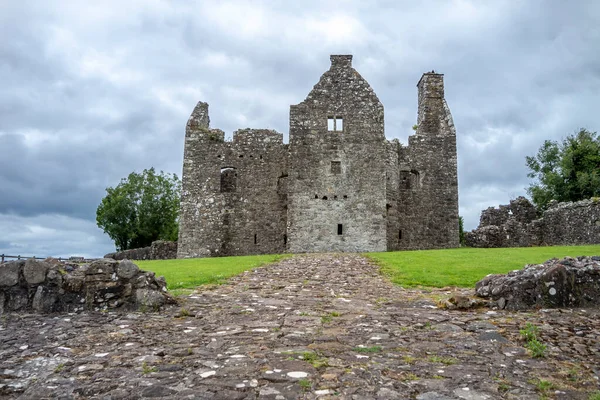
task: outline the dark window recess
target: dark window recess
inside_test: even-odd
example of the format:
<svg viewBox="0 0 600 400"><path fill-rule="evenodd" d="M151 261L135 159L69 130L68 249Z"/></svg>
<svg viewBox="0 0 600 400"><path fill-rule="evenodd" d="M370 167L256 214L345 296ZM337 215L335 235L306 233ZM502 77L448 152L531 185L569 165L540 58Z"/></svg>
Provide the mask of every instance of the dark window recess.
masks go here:
<svg viewBox="0 0 600 400"><path fill-rule="evenodd" d="M234 167L226 167L221 169L221 173L220 192L235 192L237 184L237 173Z"/></svg>
<svg viewBox="0 0 600 400"><path fill-rule="evenodd" d="M341 174L341 162L339 161L331 161L331 173L336 174Z"/></svg>
<svg viewBox="0 0 600 400"><path fill-rule="evenodd" d="M336 195L334 195L334 200L337 200L338 196Z"/></svg>
<svg viewBox="0 0 600 400"><path fill-rule="evenodd" d="M254 244L257 244L257 234L254 234Z"/></svg>
<svg viewBox="0 0 600 400"><path fill-rule="evenodd" d="M343 198L346 199L349 197L346 195L344 195Z"/></svg>
<svg viewBox="0 0 600 400"><path fill-rule="evenodd" d="M399 188L402 189L407 190L411 188L411 175L409 171L400 171L399 178Z"/></svg>
<svg viewBox="0 0 600 400"><path fill-rule="evenodd" d="M322 200L328 200L328 197L327 196L323 196Z"/></svg>
<svg viewBox="0 0 600 400"><path fill-rule="evenodd" d="M387 205L386 203L386 209L388 210L392 208L392 205L388 203Z"/></svg>
<svg viewBox="0 0 600 400"><path fill-rule="evenodd" d="M239 158L243 158L244 156L242 153L240 156L239 154Z"/></svg>
<svg viewBox="0 0 600 400"><path fill-rule="evenodd" d="M287 244L287 236L285 233L283 236L284 244Z"/></svg>
<svg viewBox="0 0 600 400"><path fill-rule="evenodd" d="M337 233L338 235L342 235L343 233L343 224L338 224L337 229Z"/></svg>
<svg viewBox="0 0 600 400"><path fill-rule="evenodd" d="M398 233L398 239L401 240L402 238L402 230L399 230Z"/></svg>
<svg viewBox="0 0 600 400"><path fill-rule="evenodd" d="M316 193L315 195L315 199L318 199L319 197Z"/></svg>

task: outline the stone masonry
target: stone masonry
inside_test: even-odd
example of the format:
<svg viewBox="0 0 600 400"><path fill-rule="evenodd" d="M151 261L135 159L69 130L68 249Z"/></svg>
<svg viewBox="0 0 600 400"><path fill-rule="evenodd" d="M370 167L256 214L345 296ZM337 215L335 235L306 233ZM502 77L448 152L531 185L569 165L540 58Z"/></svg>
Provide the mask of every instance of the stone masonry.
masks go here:
<svg viewBox="0 0 600 400"><path fill-rule="evenodd" d="M207 102L198 102L187 123L185 141L180 227L177 253L178 258L292 252L313 252L332 251L349 252L458 247L458 197L456 135L451 115L444 97L443 74L424 73L418 84L418 112L416 133L409 138L408 147L384 137L384 107L366 80L352 67L352 55L331 55L331 68L325 72L304 101L290 108L289 144L283 144L283 134L266 129L246 129L235 131L231 142L224 140L224 131L210 128Z"/></svg>
<svg viewBox="0 0 600 400"><path fill-rule="evenodd" d="M450 296L454 298L472 296L473 290L401 288L380 275L378 267L357 254L305 254L242 273L222 285L200 287L188 296L180 297L181 305L155 313L90 312L65 315L10 313L0 319L0 399L85 399L338 400L394 399L439 400L555 399L588 400L600 389L600 309L552 309L517 311L483 308L462 311L439 307L440 301ZM546 348L544 358L534 358L520 333L529 323L539 328L538 339ZM541 380L553 383L542 388Z"/></svg>
<svg viewBox="0 0 600 400"><path fill-rule="evenodd" d="M471 247L519 247L549 245L572 245L595 244L600 243L600 201L594 198L577 202L567 202L563 203L551 202L548 209L541 213L525 198L521 196L511 201L509 205L501 205L497 208L491 207L482 211L478 228L465 234L466 244Z"/></svg>

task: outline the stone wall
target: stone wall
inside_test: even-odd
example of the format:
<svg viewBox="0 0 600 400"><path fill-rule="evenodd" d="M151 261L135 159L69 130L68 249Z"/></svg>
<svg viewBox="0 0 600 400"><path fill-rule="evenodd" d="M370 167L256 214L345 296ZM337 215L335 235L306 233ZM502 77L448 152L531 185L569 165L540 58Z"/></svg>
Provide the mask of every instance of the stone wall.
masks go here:
<svg viewBox="0 0 600 400"><path fill-rule="evenodd" d="M254 254L281 253L286 251L287 187L287 146L283 144L283 135L273 130L246 129L235 131L232 142L226 142L222 131L209 128L208 104L199 102L191 116L186 131L183 173L180 224L178 246L178 258Z"/></svg>
<svg viewBox="0 0 600 400"><path fill-rule="evenodd" d="M519 247L549 245L569 245L600 244L600 201L596 199L562 203L551 202L548 209L538 217L538 210L525 197L519 197L506 205L502 205L497 208L491 207L482 211L478 228L465 234L466 245L473 247Z"/></svg>
<svg viewBox="0 0 600 400"><path fill-rule="evenodd" d="M456 134L449 109L444 98L443 74L425 73L418 84L418 129L405 148L397 140L386 141L384 131L384 107L366 80L353 68L351 55L332 55L330 66L302 103L290 106L290 144L283 144L283 134L263 129L247 129L235 131L232 142L225 141L223 131L211 128L207 103L199 102L188 120L185 139L178 257L194 257L295 252L338 251L375 251L458 247L458 200Z"/></svg>
<svg viewBox="0 0 600 400"><path fill-rule="evenodd" d="M104 258L108 258L118 260L122 260L126 259L131 260L152 260L173 259L177 258L177 242L167 241L155 241L150 246L136 249L132 249L111 253L104 255Z"/></svg>
<svg viewBox="0 0 600 400"><path fill-rule="evenodd" d="M118 261L110 259L102 259L81 265L62 262L54 259L38 260L30 259L10 262L0 265L0 313L18 311L32 311L44 313L53 312L73 312L85 310L130 309L142 309L155 310L174 300L166 292L166 283L163 277L155 277L154 273L142 271L130 260Z"/></svg>
<svg viewBox="0 0 600 400"><path fill-rule="evenodd" d="M386 251L386 211L384 111L383 106L370 86L352 66L352 56L331 56L331 65L302 103L290 107L290 172L288 222L289 250L293 252L330 251Z"/></svg>
<svg viewBox="0 0 600 400"><path fill-rule="evenodd" d="M452 117L444 96L444 86L443 75L432 72L424 74L418 84L418 114L416 134L409 137L409 145L400 155L400 194L398 203L400 239L397 249L453 248L459 246L457 152L456 143L456 133Z"/></svg>

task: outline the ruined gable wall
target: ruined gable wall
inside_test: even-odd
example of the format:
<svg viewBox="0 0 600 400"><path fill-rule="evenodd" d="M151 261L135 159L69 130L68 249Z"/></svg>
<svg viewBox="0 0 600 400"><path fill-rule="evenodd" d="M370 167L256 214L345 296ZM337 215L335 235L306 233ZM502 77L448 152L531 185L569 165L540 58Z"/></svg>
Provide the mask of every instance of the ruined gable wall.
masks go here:
<svg viewBox="0 0 600 400"><path fill-rule="evenodd" d="M409 137L409 145L406 151L405 162L400 164L400 175L399 228L402 232L402 238L399 243L399 248L408 249L447 248L458 247L458 190L457 167L456 134L450 111L444 98L443 74L425 73L418 84L418 125L416 134Z"/></svg>
<svg viewBox="0 0 600 400"><path fill-rule="evenodd" d="M351 56L331 56L332 65L302 103L290 107L290 165L288 225L289 248L290 252L327 251L386 251L385 190L385 148L383 106L369 85L351 65ZM342 117L343 131L328 131L328 120L329 116ZM339 173L332 166L332 161L339 162ZM343 230L341 236L337 230L340 223Z"/></svg>
<svg viewBox="0 0 600 400"><path fill-rule="evenodd" d="M286 148L283 144L282 134L268 130L245 130L235 131L233 142L225 142L223 131L209 129L208 104L200 102L190 117L186 131L182 185L181 214L178 247L178 258L284 252L285 218L285 204L277 189L279 178L286 173ZM222 192L222 173L230 175L225 186Z"/></svg>

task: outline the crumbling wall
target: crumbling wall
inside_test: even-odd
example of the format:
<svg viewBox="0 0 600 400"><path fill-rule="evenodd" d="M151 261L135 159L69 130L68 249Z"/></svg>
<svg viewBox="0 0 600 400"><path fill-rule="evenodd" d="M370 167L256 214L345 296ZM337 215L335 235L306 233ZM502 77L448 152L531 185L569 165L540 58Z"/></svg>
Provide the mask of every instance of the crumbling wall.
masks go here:
<svg viewBox="0 0 600 400"><path fill-rule="evenodd" d="M85 310L132 309L142 309L155 310L170 302L174 303L174 299L166 293L166 283L163 277L156 277L153 272L141 271L135 264L128 260L120 261L109 259L102 259L81 265L62 262L55 259L38 260L30 259L7 262L0 267L0 313L33 311L42 313L55 312L73 312Z"/></svg>
<svg viewBox="0 0 600 400"><path fill-rule="evenodd" d="M400 160L400 172L399 229L402 233L398 249L408 249L450 248L458 246L459 237L458 228L458 188L456 134L451 114L444 97L444 89L443 74L431 73L424 73L418 84L418 121L416 134L409 137L409 145Z"/></svg>
<svg viewBox="0 0 600 400"><path fill-rule="evenodd" d="M177 242L160 240L154 242L149 246L141 248L125 250L104 255L104 258L108 258L116 260L122 260L126 259L131 260L152 260L173 259L177 258Z"/></svg>
<svg viewBox="0 0 600 400"><path fill-rule="evenodd" d="M596 244L600 243L600 201L592 199L577 202L551 203L549 207L539 218L537 208L522 196L510 201L510 205L502 205L495 209L491 207L482 211L479 228L465 234L466 245L473 247L520 247L546 245L569 245Z"/></svg>
<svg viewBox="0 0 600 400"><path fill-rule="evenodd" d="M273 253L285 252L286 234L286 196L281 194L281 186L286 184L287 170L287 147L283 143L283 134L270 130L245 129L234 132L233 142L226 142L222 131L209 128L208 104L199 102L189 119L186 131L182 185L181 210L178 249L178 258Z"/></svg>

